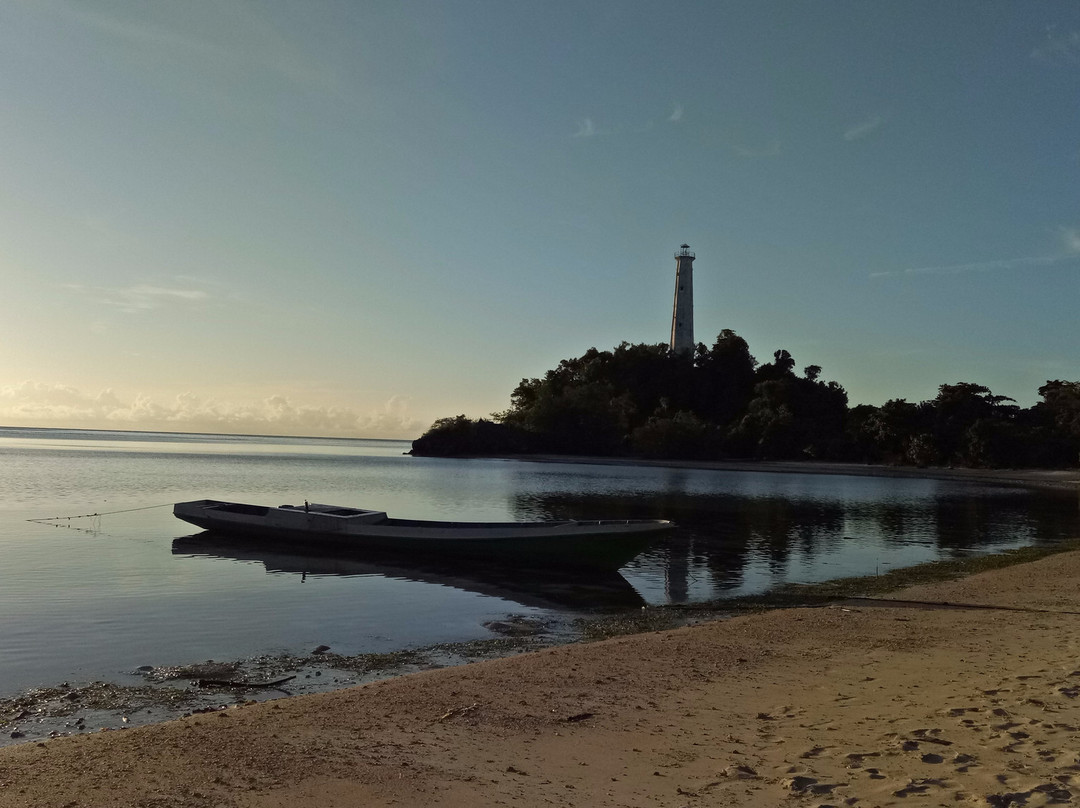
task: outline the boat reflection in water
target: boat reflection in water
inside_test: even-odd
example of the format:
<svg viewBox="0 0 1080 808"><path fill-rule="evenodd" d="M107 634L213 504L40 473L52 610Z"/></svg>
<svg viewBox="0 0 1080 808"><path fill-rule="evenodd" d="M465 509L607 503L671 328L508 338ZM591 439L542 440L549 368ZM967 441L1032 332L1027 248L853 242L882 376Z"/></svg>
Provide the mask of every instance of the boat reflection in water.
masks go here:
<svg viewBox="0 0 1080 808"><path fill-rule="evenodd" d="M269 574L355 577L376 576L448 587L514 602L527 607L565 611L602 612L640 608L646 602L623 576L615 570L581 570L557 568L527 569L502 563L470 558L457 561L444 557L432 559L381 551L327 550L297 552L286 544L270 544L260 541L249 541L207 531L174 539L172 549L173 555L262 563Z"/></svg>

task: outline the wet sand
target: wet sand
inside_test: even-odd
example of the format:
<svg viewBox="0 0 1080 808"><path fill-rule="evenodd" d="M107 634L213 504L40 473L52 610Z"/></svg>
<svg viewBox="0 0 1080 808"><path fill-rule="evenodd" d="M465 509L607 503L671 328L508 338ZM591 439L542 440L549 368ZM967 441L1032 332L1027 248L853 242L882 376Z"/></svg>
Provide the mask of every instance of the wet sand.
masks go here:
<svg viewBox="0 0 1080 808"><path fill-rule="evenodd" d="M0 750L0 804L8 808L68 806L141 806L145 808L432 805L748 806L775 805L1049 805L1080 801L1080 553L1068 553L951 582L910 588L894 595L898 600L979 604L1003 608L937 608L910 603L853 601L829 607L770 612L669 631L550 649L505 659L405 676L332 693L260 703L142 728L34 743Z"/></svg>

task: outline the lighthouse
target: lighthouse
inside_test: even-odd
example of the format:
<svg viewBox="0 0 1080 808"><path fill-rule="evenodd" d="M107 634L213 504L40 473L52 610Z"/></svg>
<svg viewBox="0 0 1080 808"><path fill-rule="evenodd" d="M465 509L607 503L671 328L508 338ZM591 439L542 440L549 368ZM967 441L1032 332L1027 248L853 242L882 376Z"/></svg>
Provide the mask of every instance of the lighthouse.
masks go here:
<svg viewBox="0 0 1080 808"><path fill-rule="evenodd" d="M670 350L676 353L693 352L695 348L693 332L693 289L692 266L696 255L689 249L689 245L684 243L674 254L676 261L676 278L671 331Z"/></svg>

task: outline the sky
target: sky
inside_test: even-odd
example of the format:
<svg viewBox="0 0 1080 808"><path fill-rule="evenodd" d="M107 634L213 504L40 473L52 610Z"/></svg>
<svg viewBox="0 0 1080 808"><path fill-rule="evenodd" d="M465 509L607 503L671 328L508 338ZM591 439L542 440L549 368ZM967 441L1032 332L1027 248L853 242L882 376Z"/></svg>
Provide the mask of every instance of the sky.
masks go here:
<svg viewBox="0 0 1080 808"><path fill-rule="evenodd" d="M506 408L515 385L591 348L668 341L677 249L684 241L694 250L695 338L709 345L730 327L763 363L780 347L847 388L851 404L934 398L939 385L973 381L1029 407L1047 379L1080 380L1080 3L982 0L870 2L409 0L195 0L158 4L136 0L0 0L0 421L1 425L412 438L445 415L480 417Z"/></svg>

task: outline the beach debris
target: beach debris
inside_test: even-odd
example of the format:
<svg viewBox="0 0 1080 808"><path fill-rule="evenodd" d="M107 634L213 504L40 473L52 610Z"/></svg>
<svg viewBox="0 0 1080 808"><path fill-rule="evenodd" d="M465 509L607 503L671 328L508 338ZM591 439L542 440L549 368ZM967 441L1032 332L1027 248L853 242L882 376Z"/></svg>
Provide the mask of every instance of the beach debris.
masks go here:
<svg viewBox="0 0 1080 808"><path fill-rule="evenodd" d="M228 709L228 705L213 705L193 709L183 714L184 717L189 717L194 715L209 714L213 713L222 714L219 712Z"/></svg>
<svg viewBox="0 0 1080 808"><path fill-rule="evenodd" d="M240 669L241 665L240 661L220 662L209 660L205 662L179 666L164 666L152 667L147 670L140 668L139 672L152 681L162 682L180 679L223 679L236 674Z"/></svg>
<svg viewBox="0 0 1080 808"><path fill-rule="evenodd" d="M31 689L11 698L0 700L0 727L9 727L14 731L22 731L13 725L31 718L36 722L34 735L40 722L60 718L67 718L85 710L118 712L123 716L130 716L135 712L152 709L177 710L188 706L196 699L191 691L172 687L145 686L133 687L101 682L94 682L86 685L72 686L68 682L56 687ZM69 727L78 731L85 730L85 720L81 716Z"/></svg>
<svg viewBox="0 0 1080 808"><path fill-rule="evenodd" d="M469 713L479 708L479 702L475 702L472 704L467 706L450 709L442 715L436 720L440 722Z"/></svg>
<svg viewBox="0 0 1080 808"><path fill-rule="evenodd" d="M405 649L398 651L382 653L365 653L347 656L333 653L328 649L317 654L313 654L307 658L282 656L278 658L279 667L295 669L304 664L313 665L361 674L386 671L404 672L408 667L424 665L430 661L428 654L422 649Z"/></svg>
<svg viewBox="0 0 1080 808"><path fill-rule="evenodd" d="M522 636L535 636L543 633L548 627L546 622L542 620L518 615L511 615L505 619L485 622L482 626L495 633L511 637Z"/></svg>
<svg viewBox="0 0 1080 808"><path fill-rule="evenodd" d="M580 630L582 639L589 641L601 640L621 636L665 630L685 625L689 618L685 612L689 610L661 608L650 608L636 612L575 619L572 624ZM705 616L695 612L693 617L698 618Z"/></svg>
<svg viewBox="0 0 1080 808"><path fill-rule="evenodd" d="M260 682L256 682L240 680L222 679L195 679L192 684L197 687L222 687L242 689L275 688L279 687L283 684L297 678L296 674L272 681Z"/></svg>
<svg viewBox="0 0 1080 808"><path fill-rule="evenodd" d="M593 717L594 714L591 712L583 712L568 717L562 720L568 723L579 722L587 719Z"/></svg>

